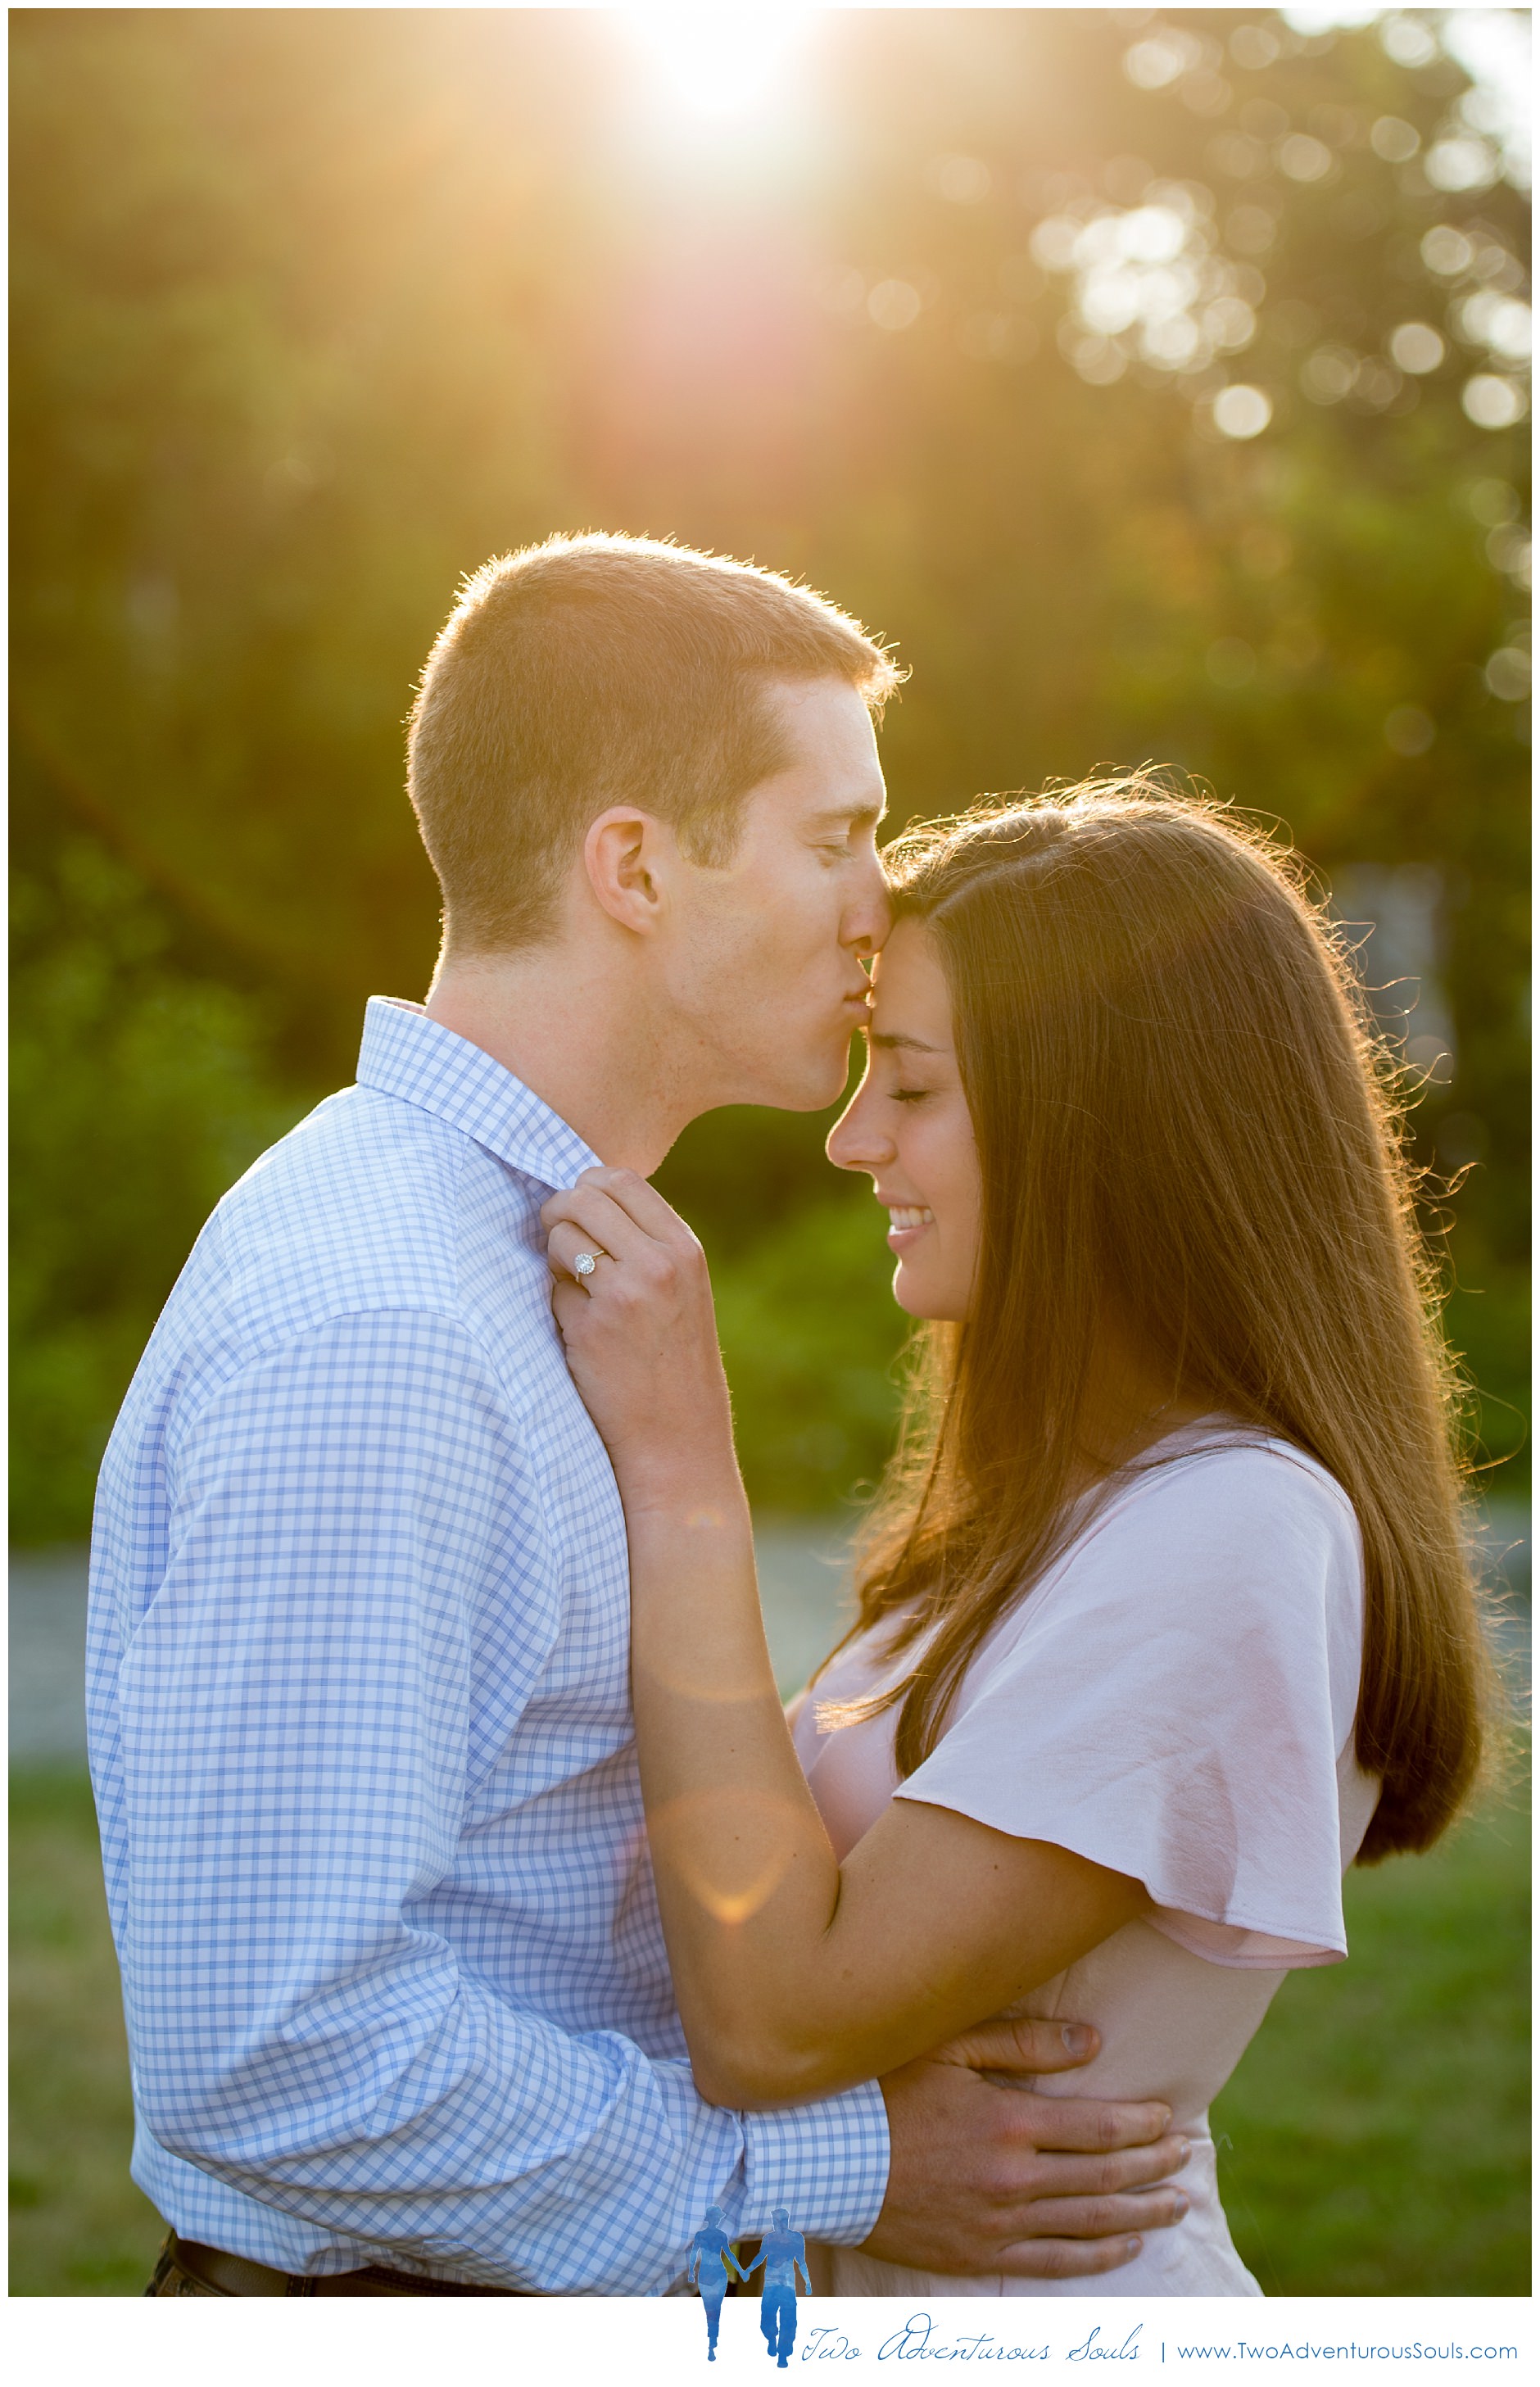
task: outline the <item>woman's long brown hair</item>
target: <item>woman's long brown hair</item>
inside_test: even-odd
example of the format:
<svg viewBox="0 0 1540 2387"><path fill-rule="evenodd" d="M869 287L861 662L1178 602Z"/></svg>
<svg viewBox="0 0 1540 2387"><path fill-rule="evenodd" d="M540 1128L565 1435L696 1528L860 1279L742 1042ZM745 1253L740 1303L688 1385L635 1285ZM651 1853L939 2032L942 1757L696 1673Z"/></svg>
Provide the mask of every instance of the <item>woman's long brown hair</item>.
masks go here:
<svg viewBox="0 0 1540 2387"><path fill-rule="evenodd" d="M1029 1591L1061 1547L1085 1462L1082 1397L1107 1307L1172 1391L1299 1447L1332 1474L1352 1501L1363 1534L1368 1592L1356 1753L1384 1786L1359 1862L1429 1846L1456 1813L1479 1763L1483 1650L1461 1529L1458 1386L1438 1328L1435 1275L1418 1233L1393 1062L1375 1040L1349 960L1309 900L1293 859L1233 817L1140 777L987 807L909 835L888 853L896 909L929 928L951 987L959 1064L979 1151L983 1194L978 1299L967 1325L932 1329L916 1417L865 1538L858 1630L894 1618L893 1650L917 1653L898 1689L897 1766L906 1776L936 1745L960 1682L987 1631Z"/></svg>

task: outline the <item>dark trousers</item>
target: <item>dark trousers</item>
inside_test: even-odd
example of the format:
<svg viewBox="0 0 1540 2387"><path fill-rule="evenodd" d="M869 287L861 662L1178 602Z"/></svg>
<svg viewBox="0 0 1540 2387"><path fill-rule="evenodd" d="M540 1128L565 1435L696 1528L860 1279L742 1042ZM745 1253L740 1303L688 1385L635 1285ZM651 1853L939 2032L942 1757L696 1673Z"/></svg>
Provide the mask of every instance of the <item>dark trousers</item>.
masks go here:
<svg viewBox="0 0 1540 2387"><path fill-rule="evenodd" d="M266 2295L271 2296L473 2296L515 2294L519 2292L423 2279L377 2266L314 2279L295 2275L193 2242L182 2241L174 2230L169 2233L145 2294L150 2297Z"/></svg>

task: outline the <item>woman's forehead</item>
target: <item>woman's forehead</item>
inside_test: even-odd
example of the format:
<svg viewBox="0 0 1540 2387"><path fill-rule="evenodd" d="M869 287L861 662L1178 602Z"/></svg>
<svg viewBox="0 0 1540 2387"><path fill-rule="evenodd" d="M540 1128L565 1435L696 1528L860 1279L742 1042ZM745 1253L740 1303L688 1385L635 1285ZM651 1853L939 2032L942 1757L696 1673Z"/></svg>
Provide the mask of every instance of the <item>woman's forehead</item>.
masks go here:
<svg viewBox="0 0 1540 2387"><path fill-rule="evenodd" d="M880 1043L897 1042L950 1053L953 1042L950 991L934 940L923 922L901 918L874 963L872 1036Z"/></svg>

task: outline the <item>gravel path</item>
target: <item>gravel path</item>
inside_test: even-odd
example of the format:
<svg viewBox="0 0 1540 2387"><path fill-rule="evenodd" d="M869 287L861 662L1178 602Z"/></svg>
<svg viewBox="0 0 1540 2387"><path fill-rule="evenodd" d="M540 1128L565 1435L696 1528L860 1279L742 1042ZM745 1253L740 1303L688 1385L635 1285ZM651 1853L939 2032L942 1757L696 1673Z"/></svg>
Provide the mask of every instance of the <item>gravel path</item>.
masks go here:
<svg viewBox="0 0 1540 2387"><path fill-rule="evenodd" d="M12 1765L79 1760L84 1753L82 1695L86 1569L83 1547L12 1553L10 1564L10 1758ZM840 1521L759 1518L754 1530L770 1646L783 1692L798 1688L843 1628L850 1528ZM1508 1585L1500 1638L1528 1683L1530 1646L1530 1512L1526 1503L1493 1503L1483 1531L1489 1561Z"/></svg>

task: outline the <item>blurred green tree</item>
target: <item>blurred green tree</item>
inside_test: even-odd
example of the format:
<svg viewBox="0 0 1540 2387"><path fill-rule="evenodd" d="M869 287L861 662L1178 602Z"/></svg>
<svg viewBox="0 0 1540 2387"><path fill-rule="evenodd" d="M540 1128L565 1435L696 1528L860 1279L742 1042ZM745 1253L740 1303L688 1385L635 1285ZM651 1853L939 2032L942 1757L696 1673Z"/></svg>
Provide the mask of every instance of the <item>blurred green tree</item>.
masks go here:
<svg viewBox="0 0 1540 2387"><path fill-rule="evenodd" d="M398 789L409 684L461 573L498 549L585 524L673 534L802 573L896 638L915 675L884 739L898 818L1150 757L1288 827L1326 879L1413 869L1431 889L1420 1013L1454 1047L1414 1115L1419 1157L1471 1175L1455 1198L1456 1329L1489 1396L1492 1447L1519 1439L1525 1201L1524 677L1523 209L1500 74L1432 15L1309 33L1270 10L827 11L776 107L730 132L685 121L620 19L587 11L21 11L14 15L15 670L24 930L18 988L19 1365L56 1390L18 1403L19 1531L81 1531L90 1470L133 1355L211 1196L274 1119L346 1077L365 993L421 989L434 952L435 892ZM820 1503L870 1466L883 1433L880 1352L899 1341L863 1195L824 1173L820 1121L724 1114L689 1130L660 1179L700 1223L720 1269L751 1483L761 1496ZM793 1313L764 1288L817 1279L814 1205L847 1294Z"/></svg>
<svg viewBox="0 0 1540 2387"><path fill-rule="evenodd" d="M52 844L44 868L13 872L12 1240L10 1382L14 1470L11 1531L22 1544L70 1538L88 1518L102 1441L150 1327L200 1223L223 1191L295 1118L300 1105L275 1090L264 1061L261 998L190 966L156 904L99 844L80 833Z"/></svg>

